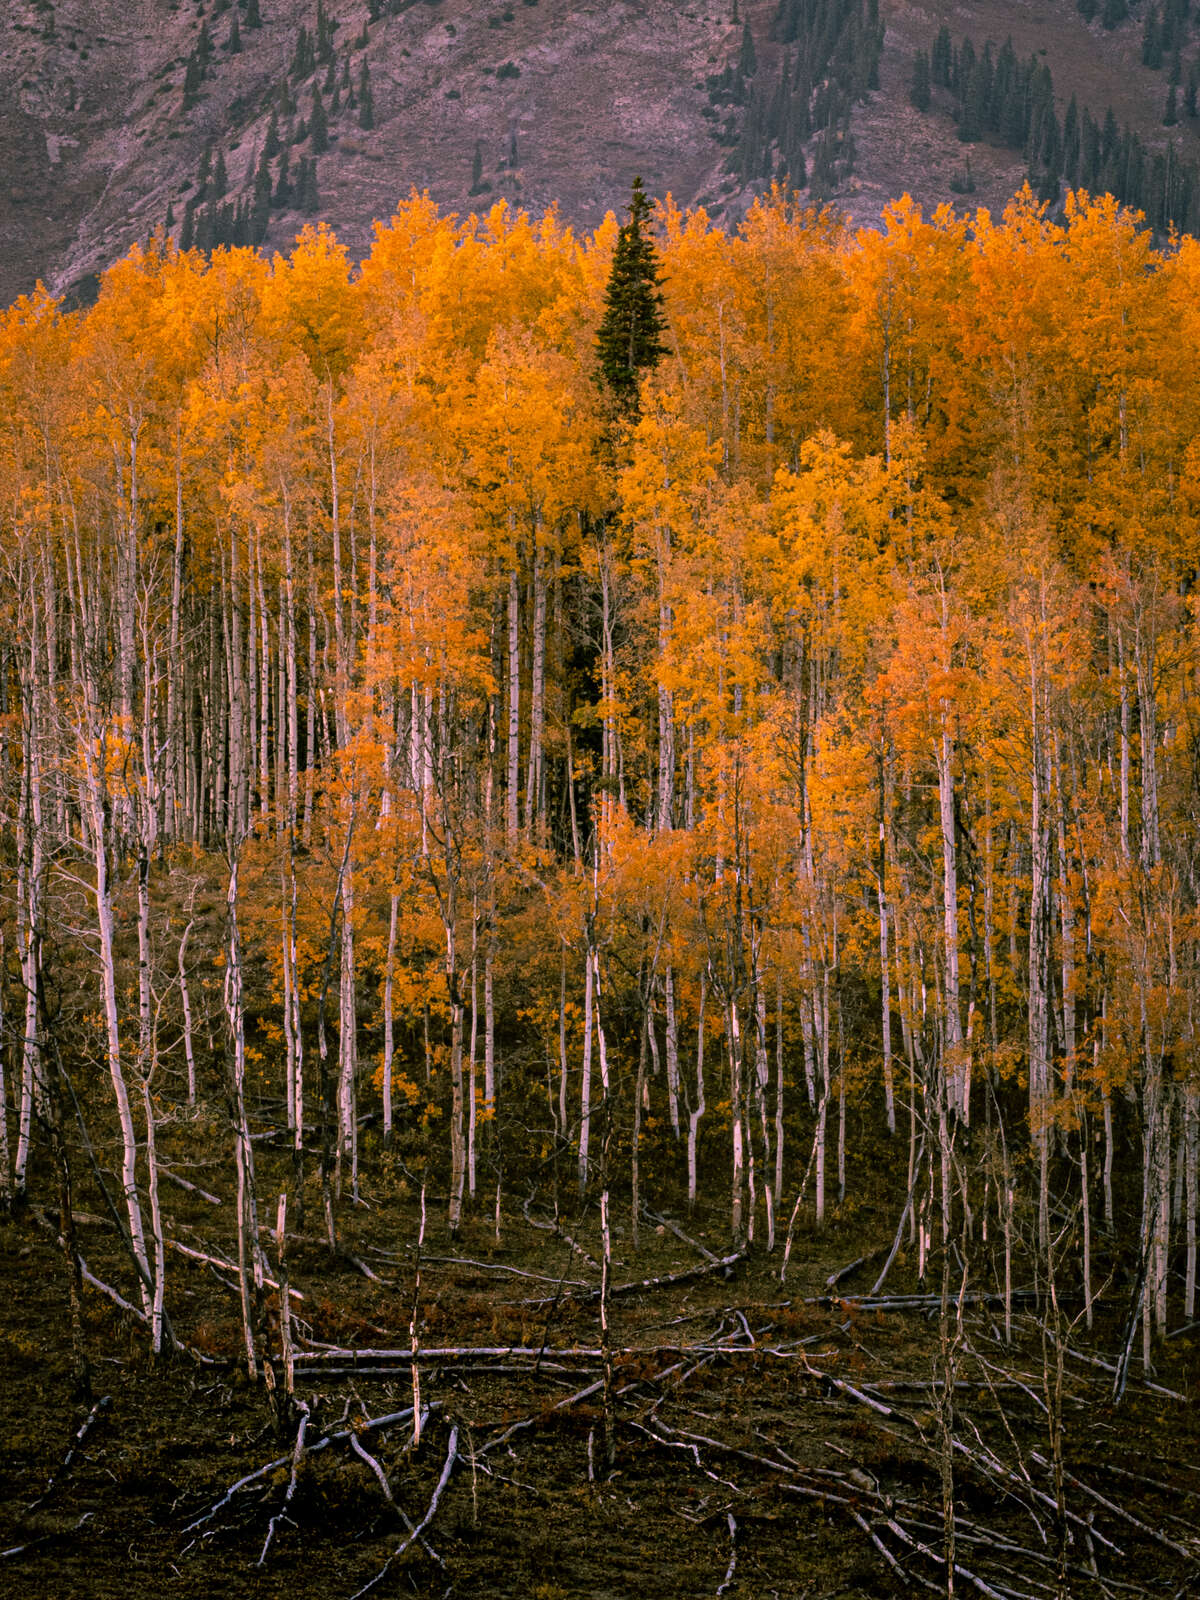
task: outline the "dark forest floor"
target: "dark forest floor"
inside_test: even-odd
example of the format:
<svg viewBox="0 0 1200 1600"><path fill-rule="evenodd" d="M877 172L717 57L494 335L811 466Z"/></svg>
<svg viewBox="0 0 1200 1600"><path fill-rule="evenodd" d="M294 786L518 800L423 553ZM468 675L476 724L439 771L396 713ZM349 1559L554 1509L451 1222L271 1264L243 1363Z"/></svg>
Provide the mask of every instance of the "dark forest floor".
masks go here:
<svg viewBox="0 0 1200 1600"><path fill-rule="evenodd" d="M167 1300L181 1338L211 1360L150 1363L145 1331L90 1289L84 1302L95 1397L111 1397L65 1473L60 1463L88 1407L72 1400L64 1258L34 1209L0 1227L0 1593L14 1597L346 1597L367 1585L427 1510L457 1427L457 1459L425 1538L389 1567L373 1594L520 1597L846 1597L944 1590L941 1457L946 1435L931 1382L938 1368L940 1271L923 1290L904 1254L890 1270L885 1307L864 1306L880 1257L827 1290L829 1275L890 1242L898 1212L861 1206L797 1236L786 1283L763 1252L680 1284L618 1294L613 1305L616 1470L607 1472L603 1403L596 1356L595 1266L547 1227L552 1208L523 1191L504 1204L499 1243L491 1214L472 1213L454 1241L432 1196L422 1267L420 1339L426 1349L544 1348L543 1357L428 1356L421 1369L422 1403L434 1405L418 1452L407 1420L377 1429L368 1420L412 1405L410 1373L398 1358L319 1378L302 1367L295 1392L311 1409L307 1446L340 1435L301 1462L295 1494L260 1565L271 1519L283 1507L296 1428L238 1363L237 1297L214 1269L170 1252ZM1101 1318L1091 1336L1076 1328L1063 1366L1067 1595L1200 1595L1200 1420L1193 1405L1200 1349L1187 1332L1161 1347L1151 1389L1135 1354L1125 1402L1114 1408L1109 1371L1121 1329ZM1003 1343L1001 1307L972 1305L964 1319L954 1420L959 1594L1054 1595L1059 1543L1047 1408L1047 1345L1030 1304L1017 1304L1012 1347ZM363 1181L364 1206L340 1208L344 1245L380 1282L317 1242L315 1204L289 1254L300 1329L312 1345L401 1350L408 1344L418 1200L396 1167ZM615 1284L702 1268L728 1251L724 1219L662 1206L693 1243L648 1219L635 1256L627 1201L615 1203ZM184 1127L168 1152L175 1171L223 1198L219 1208L169 1184L163 1198L176 1240L230 1258L233 1184ZM130 1274L82 1186L80 1244L92 1272L130 1293ZM571 1212L562 1227L593 1258L599 1251L596 1215ZM283 1160L261 1146L260 1193L276 1194ZM209 1516L231 1484L280 1457L286 1459ZM266 1340L278 1352L278 1309L267 1303ZM394 1507L353 1439L386 1473Z"/></svg>

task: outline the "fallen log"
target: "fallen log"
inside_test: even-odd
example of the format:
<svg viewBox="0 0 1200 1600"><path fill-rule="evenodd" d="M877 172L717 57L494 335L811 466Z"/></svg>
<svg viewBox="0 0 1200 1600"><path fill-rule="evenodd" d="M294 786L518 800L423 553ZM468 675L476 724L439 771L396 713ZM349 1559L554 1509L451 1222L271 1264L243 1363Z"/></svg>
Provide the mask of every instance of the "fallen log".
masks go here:
<svg viewBox="0 0 1200 1600"><path fill-rule="evenodd" d="M394 1550L378 1573L351 1596L351 1600L358 1600L377 1586L387 1574L393 1562L400 1558L410 1546L420 1538L435 1516L443 1493L452 1473L458 1454L458 1425L454 1424L451 1430L447 1452L442 1471L424 1516L404 1541Z"/></svg>
<svg viewBox="0 0 1200 1600"><path fill-rule="evenodd" d="M300 1415L294 1447L292 1453L290 1475L283 1503L280 1509L270 1520L266 1537L256 1565L260 1568L264 1565L269 1549L280 1521L285 1520L296 1488L300 1464L303 1459L306 1434L310 1419L310 1408L306 1402L301 1401L296 1404Z"/></svg>
<svg viewBox="0 0 1200 1600"><path fill-rule="evenodd" d="M92 1406L87 1416L74 1433L58 1470L50 1477L41 1495L25 1509L28 1515L46 1503L57 1484L68 1472L78 1451L94 1427L107 1411L113 1401L111 1395L105 1395Z"/></svg>
<svg viewBox="0 0 1200 1600"><path fill-rule="evenodd" d="M648 1292L681 1285L721 1272L727 1277L732 1275L733 1268L746 1257L746 1251L742 1249L704 1264L655 1278L632 1280L612 1286L608 1291L610 1298ZM601 1289L595 1288L583 1294L569 1294L562 1297L574 1299L579 1304L600 1299ZM522 1306L538 1309L554 1303L549 1297L521 1301Z"/></svg>

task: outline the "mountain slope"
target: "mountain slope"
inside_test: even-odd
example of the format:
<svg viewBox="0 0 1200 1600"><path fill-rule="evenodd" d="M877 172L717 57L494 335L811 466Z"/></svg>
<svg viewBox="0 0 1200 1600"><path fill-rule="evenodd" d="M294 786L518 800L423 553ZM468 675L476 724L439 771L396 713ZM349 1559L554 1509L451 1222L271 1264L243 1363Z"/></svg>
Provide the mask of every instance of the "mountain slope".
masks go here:
<svg viewBox="0 0 1200 1600"><path fill-rule="evenodd" d="M907 189L926 206L951 198L965 161L944 90L924 114L908 103L914 50L930 48L939 28L998 47L1010 33L1019 57L1036 54L1052 71L1059 102L1074 92L1101 117L1107 106L1158 149L1171 137L1186 155L1199 149L1194 122L1162 128L1167 73L1141 65L1144 10L1111 30L1083 20L1072 0L978 0L974 5L882 0L873 44L873 0L655 0L509 0L411 0L329 1L327 12L309 0L125 0L16 0L0 27L0 297L6 302L42 277L56 291L86 295L91 275L169 217L178 232L207 172L208 228L202 206L191 221L197 243L236 237L284 248L308 214L328 219L354 254L368 247L371 224L414 185L460 213L503 200L538 211L555 202L579 226L592 226L625 198L632 175L641 171L649 190L735 218L769 178L805 166L816 198L833 198L859 222L873 221L885 201ZM1022 154L985 143L971 146L972 204L1002 205L1027 170ZM289 162L280 182L280 152L261 162L273 116ZM1183 71L1196 55L1194 23L1184 32ZM310 128L318 92L329 145ZM211 179L218 153L224 168L225 193ZM260 176L259 211L251 230L255 174ZM272 195L268 213L261 184L268 173Z"/></svg>

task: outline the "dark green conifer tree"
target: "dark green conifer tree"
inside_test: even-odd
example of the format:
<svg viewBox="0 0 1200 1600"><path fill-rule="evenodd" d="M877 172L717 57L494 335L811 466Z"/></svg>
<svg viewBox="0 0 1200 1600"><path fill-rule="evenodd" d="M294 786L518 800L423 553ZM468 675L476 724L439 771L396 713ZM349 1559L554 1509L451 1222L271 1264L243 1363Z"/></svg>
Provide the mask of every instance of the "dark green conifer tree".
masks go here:
<svg viewBox="0 0 1200 1600"><path fill-rule="evenodd" d="M298 185L298 207L303 214L311 216L317 213L320 204L317 177L317 162L315 158L302 161L300 179Z"/></svg>
<svg viewBox="0 0 1200 1600"><path fill-rule="evenodd" d="M634 177L627 220L620 228L605 296L605 310L597 334L598 377L614 397L620 410L632 417L637 413L639 383L643 373L654 368L669 351L662 338L667 329L657 253L648 229L651 207L640 177Z"/></svg>
<svg viewBox="0 0 1200 1600"><path fill-rule="evenodd" d="M186 65L183 86L183 106L185 110L190 109L196 102L203 79L203 68L194 53L188 57Z"/></svg>
<svg viewBox="0 0 1200 1600"><path fill-rule="evenodd" d="M281 154L277 171L276 184L273 199L274 205L279 208L287 207L291 203L292 191L289 168L290 164L290 153L288 148L285 144Z"/></svg>
<svg viewBox="0 0 1200 1600"><path fill-rule="evenodd" d="M913 68L909 92L910 103L920 112L928 111L931 103L931 72L929 54L924 50L917 50L914 55Z"/></svg>
<svg viewBox="0 0 1200 1600"><path fill-rule="evenodd" d="M242 46L240 32L239 14L235 6L233 11L227 48L230 55L242 52Z"/></svg>
<svg viewBox="0 0 1200 1600"><path fill-rule="evenodd" d="M952 71L952 60L953 54L951 36L948 27L942 26L934 42L931 58L931 75L934 83L943 87L950 87Z"/></svg>
<svg viewBox="0 0 1200 1600"><path fill-rule="evenodd" d="M262 21L259 4L259 0L246 0L245 13L246 27L254 31L262 27Z"/></svg>
<svg viewBox="0 0 1200 1600"><path fill-rule="evenodd" d="M1158 5L1148 8L1144 21L1142 40L1142 63L1152 70L1160 70L1163 60L1163 48L1162 29Z"/></svg>
<svg viewBox="0 0 1200 1600"><path fill-rule="evenodd" d="M259 245L265 237L270 219L272 187L269 157L265 146L256 171L253 195L250 211L249 230L249 243Z"/></svg>
<svg viewBox="0 0 1200 1600"><path fill-rule="evenodd" d="M280 147L277 112L272 108L265 136L263 152L264 159L269 162L278 154Z"/></svg>
<svg viewBox="0 0 1200 1600"><path fill-rule="evenodd" d="M1110 30L1116 27L1129 16L1127 0L1104 0L1101 20L1105 28Z"/></svg>
<svg viewBox="0 0 1200 1600"><path fill-rule="evenodd" d="M375 122L372 91L369 76L369 71L367 59L364 54L360 71L358 93L359 114L358 119L360 128L368 131L374 128Z"/></svg>
<svg viewBox="0 0 1200 1600"><path fill-rule="evenodd" d="M312 102L312 108L309 124L309 133L313 155L320 155L328 149L328 124L320 87L314 83Z"/></svg>

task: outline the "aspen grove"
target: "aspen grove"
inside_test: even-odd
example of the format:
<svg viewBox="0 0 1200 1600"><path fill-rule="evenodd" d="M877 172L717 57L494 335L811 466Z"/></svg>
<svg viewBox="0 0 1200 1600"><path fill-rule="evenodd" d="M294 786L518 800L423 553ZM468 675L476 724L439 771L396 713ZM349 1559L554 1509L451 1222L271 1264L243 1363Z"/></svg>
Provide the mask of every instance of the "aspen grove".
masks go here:
<svg viewBox="0 0 1200 1600"><path fill-rule="evenodd" d="M177 1342L155 1146L163 1122L217 1101L229 1112L214 1131L235 1172L244 1355L253 1374L265 1358L257 1312L276 1201L256 1181L256 1130L269 1121L292 1153L278 1242L303 1218L332 1245L373 1164L399 1153L443 1204L450 1233L536 1183L640 1224L648 1202L720 1206L731 1248L783 1260L798 1236L880 1181L917 1274L942 1279L961 1240L977 1285L1011 1301L1014 1278L1083 1308L1128 1307L1119 1361L1152 1367L1159 1338L1196 1317L1200 842L1200 245L1188 236L1161 244L1113 201L1074 193L1057 221L1025 191L999 221L895 202L863 233L774 190L732 231L662 203L653 217L665 332L633 406L613 402L595 353L618 223L587 237L500 206L463 222L414 192L356 267L324 225L269 262L248 248L182 252L161 235L110 268L90 309L68 312L40 289L0 317L0 798L3 858L0 1196L12 1209L53 1173L73 1092L112 1157L127 1263L120 1291L157 1348Z"/></svg>

